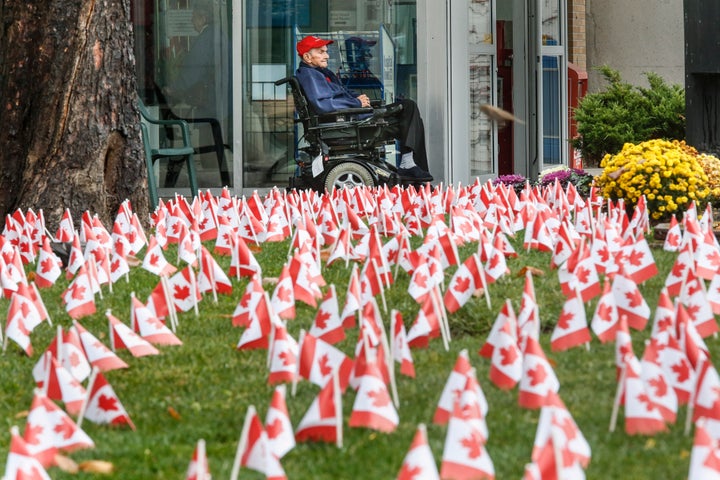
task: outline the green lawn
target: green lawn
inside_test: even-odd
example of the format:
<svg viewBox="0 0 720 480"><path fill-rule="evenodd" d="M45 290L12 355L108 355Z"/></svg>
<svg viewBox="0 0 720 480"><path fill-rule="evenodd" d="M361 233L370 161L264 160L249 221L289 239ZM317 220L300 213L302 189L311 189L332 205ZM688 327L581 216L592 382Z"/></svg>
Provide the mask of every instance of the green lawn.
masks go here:
<svg viewBox="0 0 720 480"><path fill-rule="evenodd" d="M544 330L540 339L561 383L560 394L592 448L592 456L586 478L678 479L687 477L693 435L683 434L686 408L681 406L677 423L665 434L649 437L625 435L622 411L615 432L608 431L615 388L614 344L601 344L594 338L589 351L583 348L553 354L549 346L550 332L564 302L554 270L549 270L550 254L521 251L521 238L513 242L521 256L507 260L511 273L489 288L493 306L489 310L483 298L475 298L449 318L453 337L447 352L439 339L431 341L429 349L413 349L417 379L398 376L400 426L392 435L347 426L355 394L350 388L344 396L344 448L318 443L301 443L281 460L289 479L395 478L419 423L427 423L429 442L439 468L447 427L431 424L440 393L460 351L467 348L490 407L487 419L490 435L487 445L498 479L522 478L524 464L529 463L539 412L518 407L517 390L501 391L488 380L489 361L477 354L506 297L519 312L524 276L517 273L529 264L545 272L534 280ZM125 351L118 352L131 368L105 373L138 429L134 431L83 422L82 427L96 443L96 449L72 452L74 461L96 459L112 462L116 473L105 478L132 479L183 479L197 441L204 438L212 477L228 479L246 410L254 404L263 420L274 388L267 384L266 351L239 351L235 348L242 331L231 325L231 316L248 280L235 281L232 296L220 296L217 306L209 295L199 304L199 317L192 312L179 314L178 336L185 344L180 347L162 347L160 356L133 358ZM0 418L6 433L13 424L23 429L35 386L30 371L55 334L55 329L44 323L31 334L35 353L30 359L12 342L0 359ZM114 285L112 294L105 287L95 315L80 319L81 324L109 346L106 308L129 325L130 292L145 301L158 278L136 266L127 284L123 279ZM401 311L409 328L419 307L407 293L408 276L401 270L393 287L386 292L387 306ZM675 256L656 248L652 250L661 273L640 288L652 310ZM268 243L255 255L264 268L264 277L277 277L289 251L286 243ZM307 381L299 383L296 396L286 398L292 423L296 426L319 390ZM41 292L54 323L67 327L72 323L59 299L67 283L64 279L52 288ZM341 309L350 269L340 262L322 271L327 282L336 284ZM316 310L298 303L296 319L289 322L290 333L297 338L300 329L309 329ZM650 328L643 332L632 332L636 355L640 356ZM353 330L339 348L352 355L357 335ZM90 474L71 475L51 467L52 478L90 478ZM6 459L9 434L0 443L0 458ZM464 260L477 246L468 244L459 250ZM263 478L257 473L243 468L240 478ZM595 309L597 298L585 305L589 321ZM706 339L714 357L719 353L716 339ZM8 300L0 300L0 315L7 315ZM169 261L175 260L174 248L165 253ZM230 258L217 258L225 268ZM389 324L389 312L382 317ZM454 269L447 270L448 281Z"/></svg>

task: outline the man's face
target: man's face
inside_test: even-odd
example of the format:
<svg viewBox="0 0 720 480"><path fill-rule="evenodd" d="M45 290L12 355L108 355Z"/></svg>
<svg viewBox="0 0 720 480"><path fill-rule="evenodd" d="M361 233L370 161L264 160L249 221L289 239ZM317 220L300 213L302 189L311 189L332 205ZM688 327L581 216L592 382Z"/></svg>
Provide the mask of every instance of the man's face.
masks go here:
<svg viewBox="0 0 720 480"><path fill-rule="evenodd" d="M329 56L327 46L323 46L321 47L312 49L303 55L304 62L314 67L318 67L327 68Z"/></svg>

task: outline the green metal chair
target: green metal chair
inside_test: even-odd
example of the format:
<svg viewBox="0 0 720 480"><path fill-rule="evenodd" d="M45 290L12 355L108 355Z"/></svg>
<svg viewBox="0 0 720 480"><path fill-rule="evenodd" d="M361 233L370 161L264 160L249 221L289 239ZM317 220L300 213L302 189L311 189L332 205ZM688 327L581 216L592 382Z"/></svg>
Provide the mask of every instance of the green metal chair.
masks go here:
<svg viewBox="0 0 720 480"><path fill-rule="evenodd" d="M158 205L159 199L157 181L154 176L154 162L161 158L170 158L185 157L191 193L194 198L198 195L198 187L193 156L194 152L187 122L179 119L167 120L154 118L143 103L142 99L138 96L138 107L144 120L149 123L171 129L175 132L180 131L180 146L172 147L152 146L146 123L141 122L141 126L148 173L148 185L151 205L153 209Z"/></svg>

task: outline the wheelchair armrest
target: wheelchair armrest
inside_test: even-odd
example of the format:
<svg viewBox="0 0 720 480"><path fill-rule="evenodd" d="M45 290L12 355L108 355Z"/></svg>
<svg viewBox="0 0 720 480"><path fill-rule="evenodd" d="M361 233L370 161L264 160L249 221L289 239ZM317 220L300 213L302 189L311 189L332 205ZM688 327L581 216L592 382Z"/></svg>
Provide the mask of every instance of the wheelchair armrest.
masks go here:
<svg viewBox="0 0 720 480"><path fill-rule="evenodd" d="M383 106L383 100L379 100L379 99L377 100L371 100L370 103L371 107L375 109L379 108Z"/></svg>
<svg viewBox="0 0 720 480"><path fill-rule="evenodd" d="M349 115L369 114L373 113L373 108L367 107L360 107L358 108L353 108L343 109L321 114L322 117L328 116Z"/></svg>

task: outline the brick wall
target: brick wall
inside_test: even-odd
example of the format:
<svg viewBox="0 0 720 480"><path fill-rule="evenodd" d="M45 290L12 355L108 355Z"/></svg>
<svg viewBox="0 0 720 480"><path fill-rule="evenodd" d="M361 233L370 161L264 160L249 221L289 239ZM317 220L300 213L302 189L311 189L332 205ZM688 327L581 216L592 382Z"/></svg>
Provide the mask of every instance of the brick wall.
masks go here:
<svg viewBox="0 0 720 480"><path fill-rule="evenodd" d="M568 10L568 60L584 71L587 67L586 46L586 0L567 0Z"/></svg>

